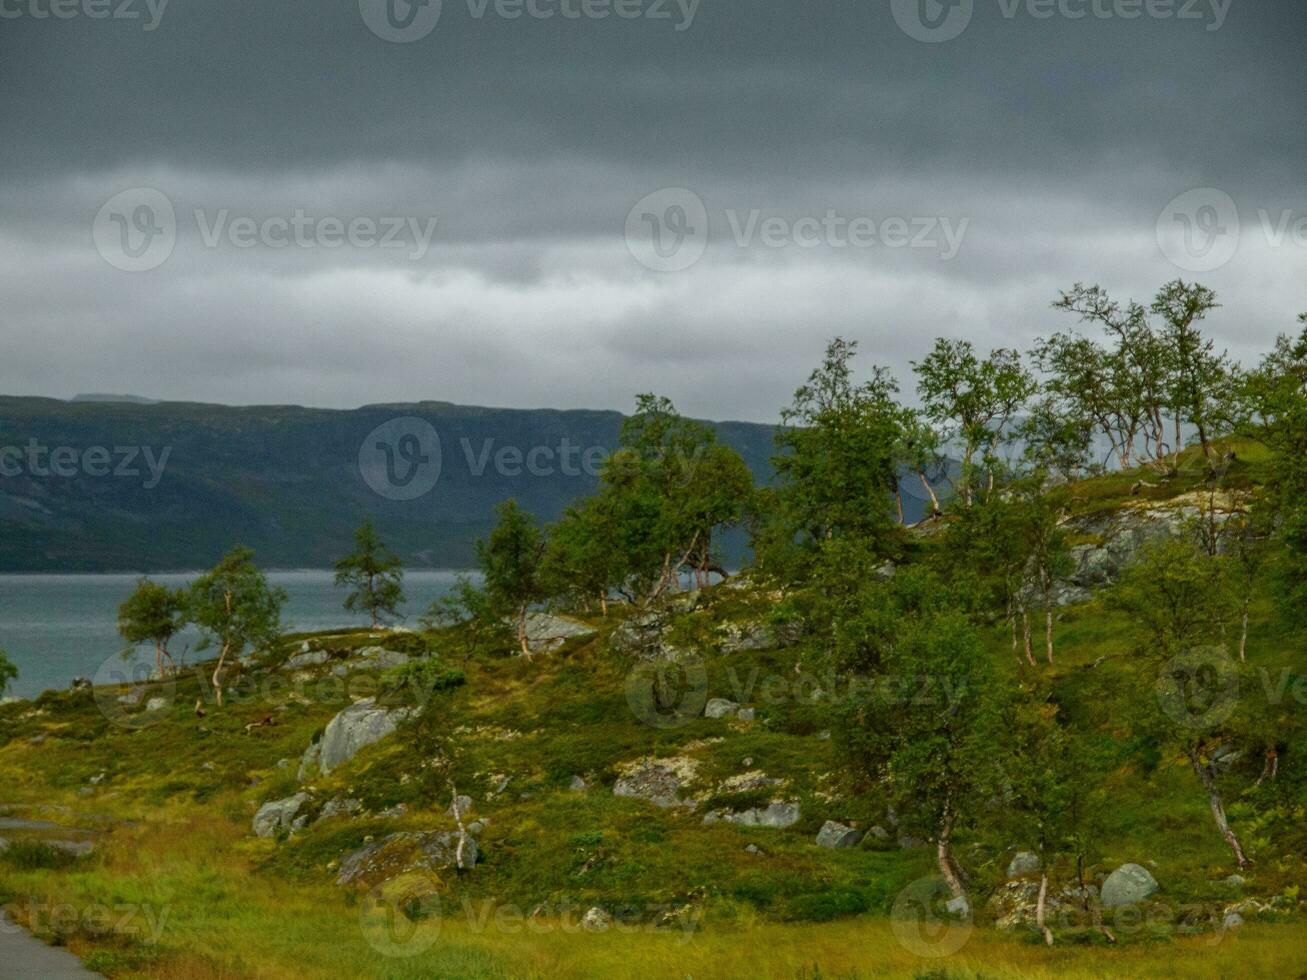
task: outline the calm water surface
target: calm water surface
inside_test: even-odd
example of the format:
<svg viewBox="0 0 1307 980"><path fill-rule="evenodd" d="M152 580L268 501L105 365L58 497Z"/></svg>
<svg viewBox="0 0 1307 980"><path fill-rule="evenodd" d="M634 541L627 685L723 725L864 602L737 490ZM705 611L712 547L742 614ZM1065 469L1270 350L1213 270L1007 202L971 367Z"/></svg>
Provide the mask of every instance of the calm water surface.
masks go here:
<svg viewBox="0 0 1307 980"><path fill-rule="evenodd" d="M130 574L82 575L0 575L0 646L21 671L8 695L29 698L48 688L63 688L75 677L93 677L104 661L120 654L125 645L116 632L116 608L133 589L138 576ZM308 631L367 624L366 618L353 616L342 608L345 590L335 587L331 570L268 572L269 582L285 590L289 596L283 611L283 627L288 631ZM405 575L406 606L400 610L408 617L405 623L411 626L432 602L452 590L457 571L411 571ZM176 660L192 662L210 655L196 653L197 635L188 631L169 646ZM156 581L174 588L187 584L198 572L150 576ZM153 661L152 650L145 659Z"/></svg>

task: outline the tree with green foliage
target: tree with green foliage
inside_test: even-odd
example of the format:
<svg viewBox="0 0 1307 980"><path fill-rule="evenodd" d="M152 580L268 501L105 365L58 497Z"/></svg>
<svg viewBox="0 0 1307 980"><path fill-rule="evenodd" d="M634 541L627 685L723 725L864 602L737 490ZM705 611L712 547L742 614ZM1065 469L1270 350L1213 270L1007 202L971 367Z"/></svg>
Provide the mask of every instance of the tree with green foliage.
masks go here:
<svg viewBox="0 0 1307 980"><path fill-rule="evenodd" d="M596 602L606 617L610 593L624 585L624 568L620 549L613 545L620 538L611 505L612 495L597 494L570 505L559 520L549 529L541 574L550 596L567 596L588 610Z"/></svg>
<svg viewBox="0 0 1307 980"><path fill-rule="evenodd" d="M1216 828L1233 852L1240 869L1249 864L1241 842L1231 827L1217 782L1218 769L1212 757L1214 747L1227 743L1232 731L1228 718L1238 707L1239 671L1224 649L1224 639L1233 611L1222 567L1201 552L1190 540L1168 539L1147 547L1109 594L1110 604L1129 613L1141 642L1138 648L1148 669L1157 671L1157 687L1139 691L1140 704L1129 713L1137 732L1163 748L1184 754L1204 789Z"/></svg>
<svg viewBox="0 0 1307 980"><path fill-rule="evenodd" d="M1103 924L1096 893L1086 880L1086 865L1096 857L1105 834L1104 825L1109 803L1086 740L1060 719L1059 707L1047 690L1036 689L1032 698L1017 710L1011 724L1013 757L1006 817L1011 835L1024 842L1040 860L1040 883L1034 920L1047 945L1054 945L1054 935L1045 918L1050 874L1061 861L1073 862L1080 900L1097 927L1111 942L1116 939Z"/></svg>
<svg viewBox="0 0 1307 980"><path fill-rule="evenodd" d="M772 460L780 481L775 497L777 512L770 545L775 557L785 564L784 552L795 552L788 563L802 569L833 539L856 536L869 550L889 556L896 548L901 534L891 512L898 489L899 463L904 451L904 411L896 401L897 387L886 369L875 366L868 381L854 382L851 364L857 349L856 342L836 338L828 345L823 363L796 392L792 405L782 411L782 425L775 438L780 453Z"/></svg>
<svg viewBox="0 0 1307 980"><path fill-rule="evenodd" d="M12 663L4 649L0 649L0 697L8 690L10 684L19 676L18 668Z"/></svg>
<svg viewBox="0 0 1307 980"><path fill-rule="evenodd" d="M1175 280L1162 287L1150 309L1164 320L1160 338L1164 346L1168 392L1174 421L1177 454L1182 445L1181 426L1187 424L1195 428L1209 473L1215 473L1220 459L1212 440L1241 422L1244 414L1240 393L1243 387L1239 372L1225 352L1217 352L1213 340L1202 335L1199 325L1209 312L1219 307L1215 293L1206 287Z"/></svg>
<svg viewBox="0 0 1307 980"><path fill-rule="evenodd" d="M994 490L999 449L1013 434L1012 430L1026 404L1038 389L1034 378L1023 363L1018 351L997 348L982 360L969 341L938 338L930 354L912 365L918 379L918 390L927 418L939 429L944 444L955 439L960 451L960 474L956 490L966 507L974 503L979 466L987 470L986 491Z"/></svg>
<svg viewBox="0 0 1307 980"><path fill-rule="evenodd" d="M1094 323L1104 329L1113 343L1109 348L1077 334L1057 334L1036 344L1035 359L1045 376L1044 389L1052 397L1060 412L1076 424L1087 422L1103 433L1120 468L1128 470L1136 459L1166 469L1171 448L1165 439L1164 416L1167 409L1167 367L1163 342L1148 322L1148 311L1133 300L1123 306L1100 287L1077 283L1054 302L1053 308L1078 315L1083 323Z"/></svg>
<svg viewBox="0 0 1307 980"><path fill-rule="evenodd" d="M335 567L335 584L352 588L344 600L344 608L351 612L365 612L370 618L372 628L376 629L383 617L397 617L399 605L404 602L402 561L380 539L371 521L367 520L355 531L355 551L337 561Z"/></svg>
<svg viewBox="0 0 1307 980"><path fill-rule="evenodd" d="M218 706L222 707L224 692L224 672L228 660L238 658L248 649L268 648L277 638L280 631L280 613L286 599L285 590L268 586L266 575L253 563L254 551L236 546L212 570L196 579L189 588L186 603L190 619L202 632L200 650L216 645L220 652L211 679Z"/></svg>
<svg viewBox="0 0 1307 980"><path fill-rule="evenodd" d="M548 597L541 573L547 540L535 519L520 508L515 500L510 498L495 508L497 522L488 539L477 543L478 564L484 579L486 593L497 610L512 617L516 624L518 641L523 657L531 658L527 634L527 621L531 605Z"/></svg>
<svg viewBox="0 0 1307 980"><path fill-rule="evenodd" d="M734 449L718 444L712 428L681 416L668 399L650 394L638 395L636 412L623 423L617 450L604 462L598 499L588 517L591 528L602 533L618 567L616 590L633 600L652 600L679 585L681 570L688 566L702 579L707 572L722 570L711 561L714 531L741 521L754 484L747 467Z"/></svg>
<svg viewBox="0 0 1307 980"><path fill-rule="evenodd" d="M1281 607L1286 616L1299 624L1307 620L1307 313L1299 317L1305 327L1297 337L1282 334L1249 381L1249 391L1260 426L1259 433L1274 453L1268 503L1281 519L1277 536L1285 546L1276 575Z"/></svg>
<svg viewBox="0 0 1307 980"><path fill-rule="evenodd" d="M843 669L859 682L850 687L870 692L870 697L849 697L837 716L838 741L862 776L887 787L903 831L934 840L939 871L955 898L965 900L964 876L953 853L958 833L980 821L982 808L1000 790L1004 767L1003 715L1010 698L996 676L977 629L954 604L943 585L919 569L903 569L887 583L867 588L858 611L840 623L836 650ZM903 691L905 679L929 679L929 690Z"/></svg>
<svg viewBox="0 0 1307 980"><path fill-rule="evenodd" d="M149 643L154 646L156 659L156 676L162 678L166 675L165 661L175 670L175 663L168 649L169 643L187 624L186 595L184 589L172 590L143 577L138 582L136 590L119 606L117 618L118 632L130 646L123 652L124 658L131 657L139 645Z"/></svg>

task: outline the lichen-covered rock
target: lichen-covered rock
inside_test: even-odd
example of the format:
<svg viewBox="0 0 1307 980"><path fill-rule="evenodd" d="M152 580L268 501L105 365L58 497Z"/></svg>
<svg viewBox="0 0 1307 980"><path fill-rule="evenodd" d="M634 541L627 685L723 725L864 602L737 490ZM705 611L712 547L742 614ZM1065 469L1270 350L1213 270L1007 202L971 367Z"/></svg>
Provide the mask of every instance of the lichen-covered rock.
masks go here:
<svg viewBox="0 0 1307 980"><path fill-rule="evenodd" d="M695 760L679 757L650 760L629 764L614 785L613 792L615 796L643 799L660 807L688 806L693 808L698 801L682 798L682 791L694 778L697 767Z"/></svg>
<svg viewBox="0 0 1307 980"><path fill-rule="evenodd" d="M669 649L665 643L665 633L670 624L669 617L661 612L652 611L630 617L610 634L610 644L618 652L626 655L649 660L669 657Z"/></svg>
<svg viewBox="0 0 1307 980"><path fill-rule="evenodd" d="M253 817L252 828L255 835L262 838L274 837L279 831L290 831L299 811L310 798L307 793L298 793L290 797L265 803Z"/></svg>
<svg viewBox="0 0 1307 980"><path fill-rule="evenodd" d="M326 775L352 759L360 750L389 736L410 713L408 709L388 708L380 705L373 699L365 699L357 702L336 715L327 726L319 743L310 746L303 759L300 774L301 780L309 778L315 768L321 775Z"/></svg>
<svg viewBox="0 0 1307 980"><path fill-rule="evenodd" d="M800 805L796 802L773 801L766 808L753 808L739 812L715 811L704 816L703 823L708 824L723 822L744 826L782 829L792 826L799 821L801 814Z"/></svg>
<svg viewBox="0 0 1307 980"><path fill-rule="evenodd" d="M844 849L856 846L863 838L865 833L832 820L827 820L817 834L816 841L818 846L831 849Z"/></svg>
<svg viewBox="0 0 1307 980"><path fill-rule="evenodd" d="M1111 908L1137 904L1145 901L1157 892L1159 887L1152 874L1145 868L1140 865L1131 863L1123 865L1110 874L1103 884L1101 891L1101 902L1104 908Z"/></svg>
<svg viewBox="0 0 1307 980"><path fill-rule="evenodd" d="M457 868L460 836L457 832L404 832L391 834L346 855L340 860L336 881L337 885L361 884L369 887L399 874L415 871L439 871ZM476 842L469 834L463 841L463 868L473 868L480 856Z"/></svg>
<svg viewBox="0 0 1307 980"><path fill-rule="evenodd" d="M325 650L313 650L309 649L290 657L284 664L287 669L296 670L326 664L331 658L331 654Z"/></svg>
<svg viewBox="0 0 1307 980"><path fill-rule="evenodd" d="M602 932L607 930L612 923L612 916L602 908L594 907L586 912L581 921L581 925L585 930L593 932Z"/></svg>
<svg viewBox="0 0 1307 980"><path fill-rule="evenodd" d="M354 799L333 798L324 805L319 815L317 823L339 816L354 816L363 811L363 805L360 800Z"/></svg>
<svg viewBox="0 0 1307 980"><path fill-rule="evenodd" d="M723 654L761 651L776 648L780 642L776 632L767 624L759 622L725 623L717 631L719 638L718 644Z"/></svg>
<svg viewBox="0 0 1307 980"><path fill-rule="evenodd" d="M596 631L585 624L569 618L543 613L532 613L527 616L526 631L528 649L533 653L545 653L552 652L563 646L571 639L596 635Z"/></svg>

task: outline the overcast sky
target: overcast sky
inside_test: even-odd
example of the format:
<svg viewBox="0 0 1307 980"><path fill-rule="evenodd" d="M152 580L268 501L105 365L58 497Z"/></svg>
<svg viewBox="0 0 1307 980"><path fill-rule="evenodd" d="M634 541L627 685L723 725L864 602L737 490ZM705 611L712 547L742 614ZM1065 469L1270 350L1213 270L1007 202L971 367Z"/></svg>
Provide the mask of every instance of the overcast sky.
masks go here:
<svg viewBox="0 0 1307 980"><path fill-rule="evenodd" d="M657 390L697 417L773 420L835 333L859 339L863 355L900 373L940 334L1015 347L1073 323L1048 308L1059 289L1084 280L1142 300L1177 275L1209 283L1225 302L1210 327L1238 358L1253 359L1307 307L1307 4L1274 0L952 0L652 0L446 0L412 8L403 0L52 0L0 0L0 393L62 396L105 390L187 400L332 406L428 399L500 406L630 408L635 391Z"/></svg>

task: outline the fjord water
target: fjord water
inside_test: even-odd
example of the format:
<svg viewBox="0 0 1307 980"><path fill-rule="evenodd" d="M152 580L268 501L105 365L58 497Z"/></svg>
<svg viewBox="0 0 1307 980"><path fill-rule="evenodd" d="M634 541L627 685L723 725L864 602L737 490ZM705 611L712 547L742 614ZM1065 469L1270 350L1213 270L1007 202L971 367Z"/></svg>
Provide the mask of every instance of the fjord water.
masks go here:
<svg viewBox="0 0 1307 980"><path fill-rule="evenodd" d="M75 677L93 678L105 660L118 657L125 645L116 631L116 608L133 589L138 576L130 574L69 575L56 574L0 575L0 646L19 669L19 677L7 694L29 698L49 688L64 688ZM368 624L366 618L347 613L342 606L346 590L335 587L333 572L324 570L268 572L269 582L288 593L282 619L286 631L309 631ZM401 610L411 626L433 601L451 591L458 571L423 570L407 572L405 579L406 604ZM195 662L212 654L196 652L197 635L187 630L170 647L177 661ZM151 575L153 580L173 588L187 584L197 573Z"/></svg>

